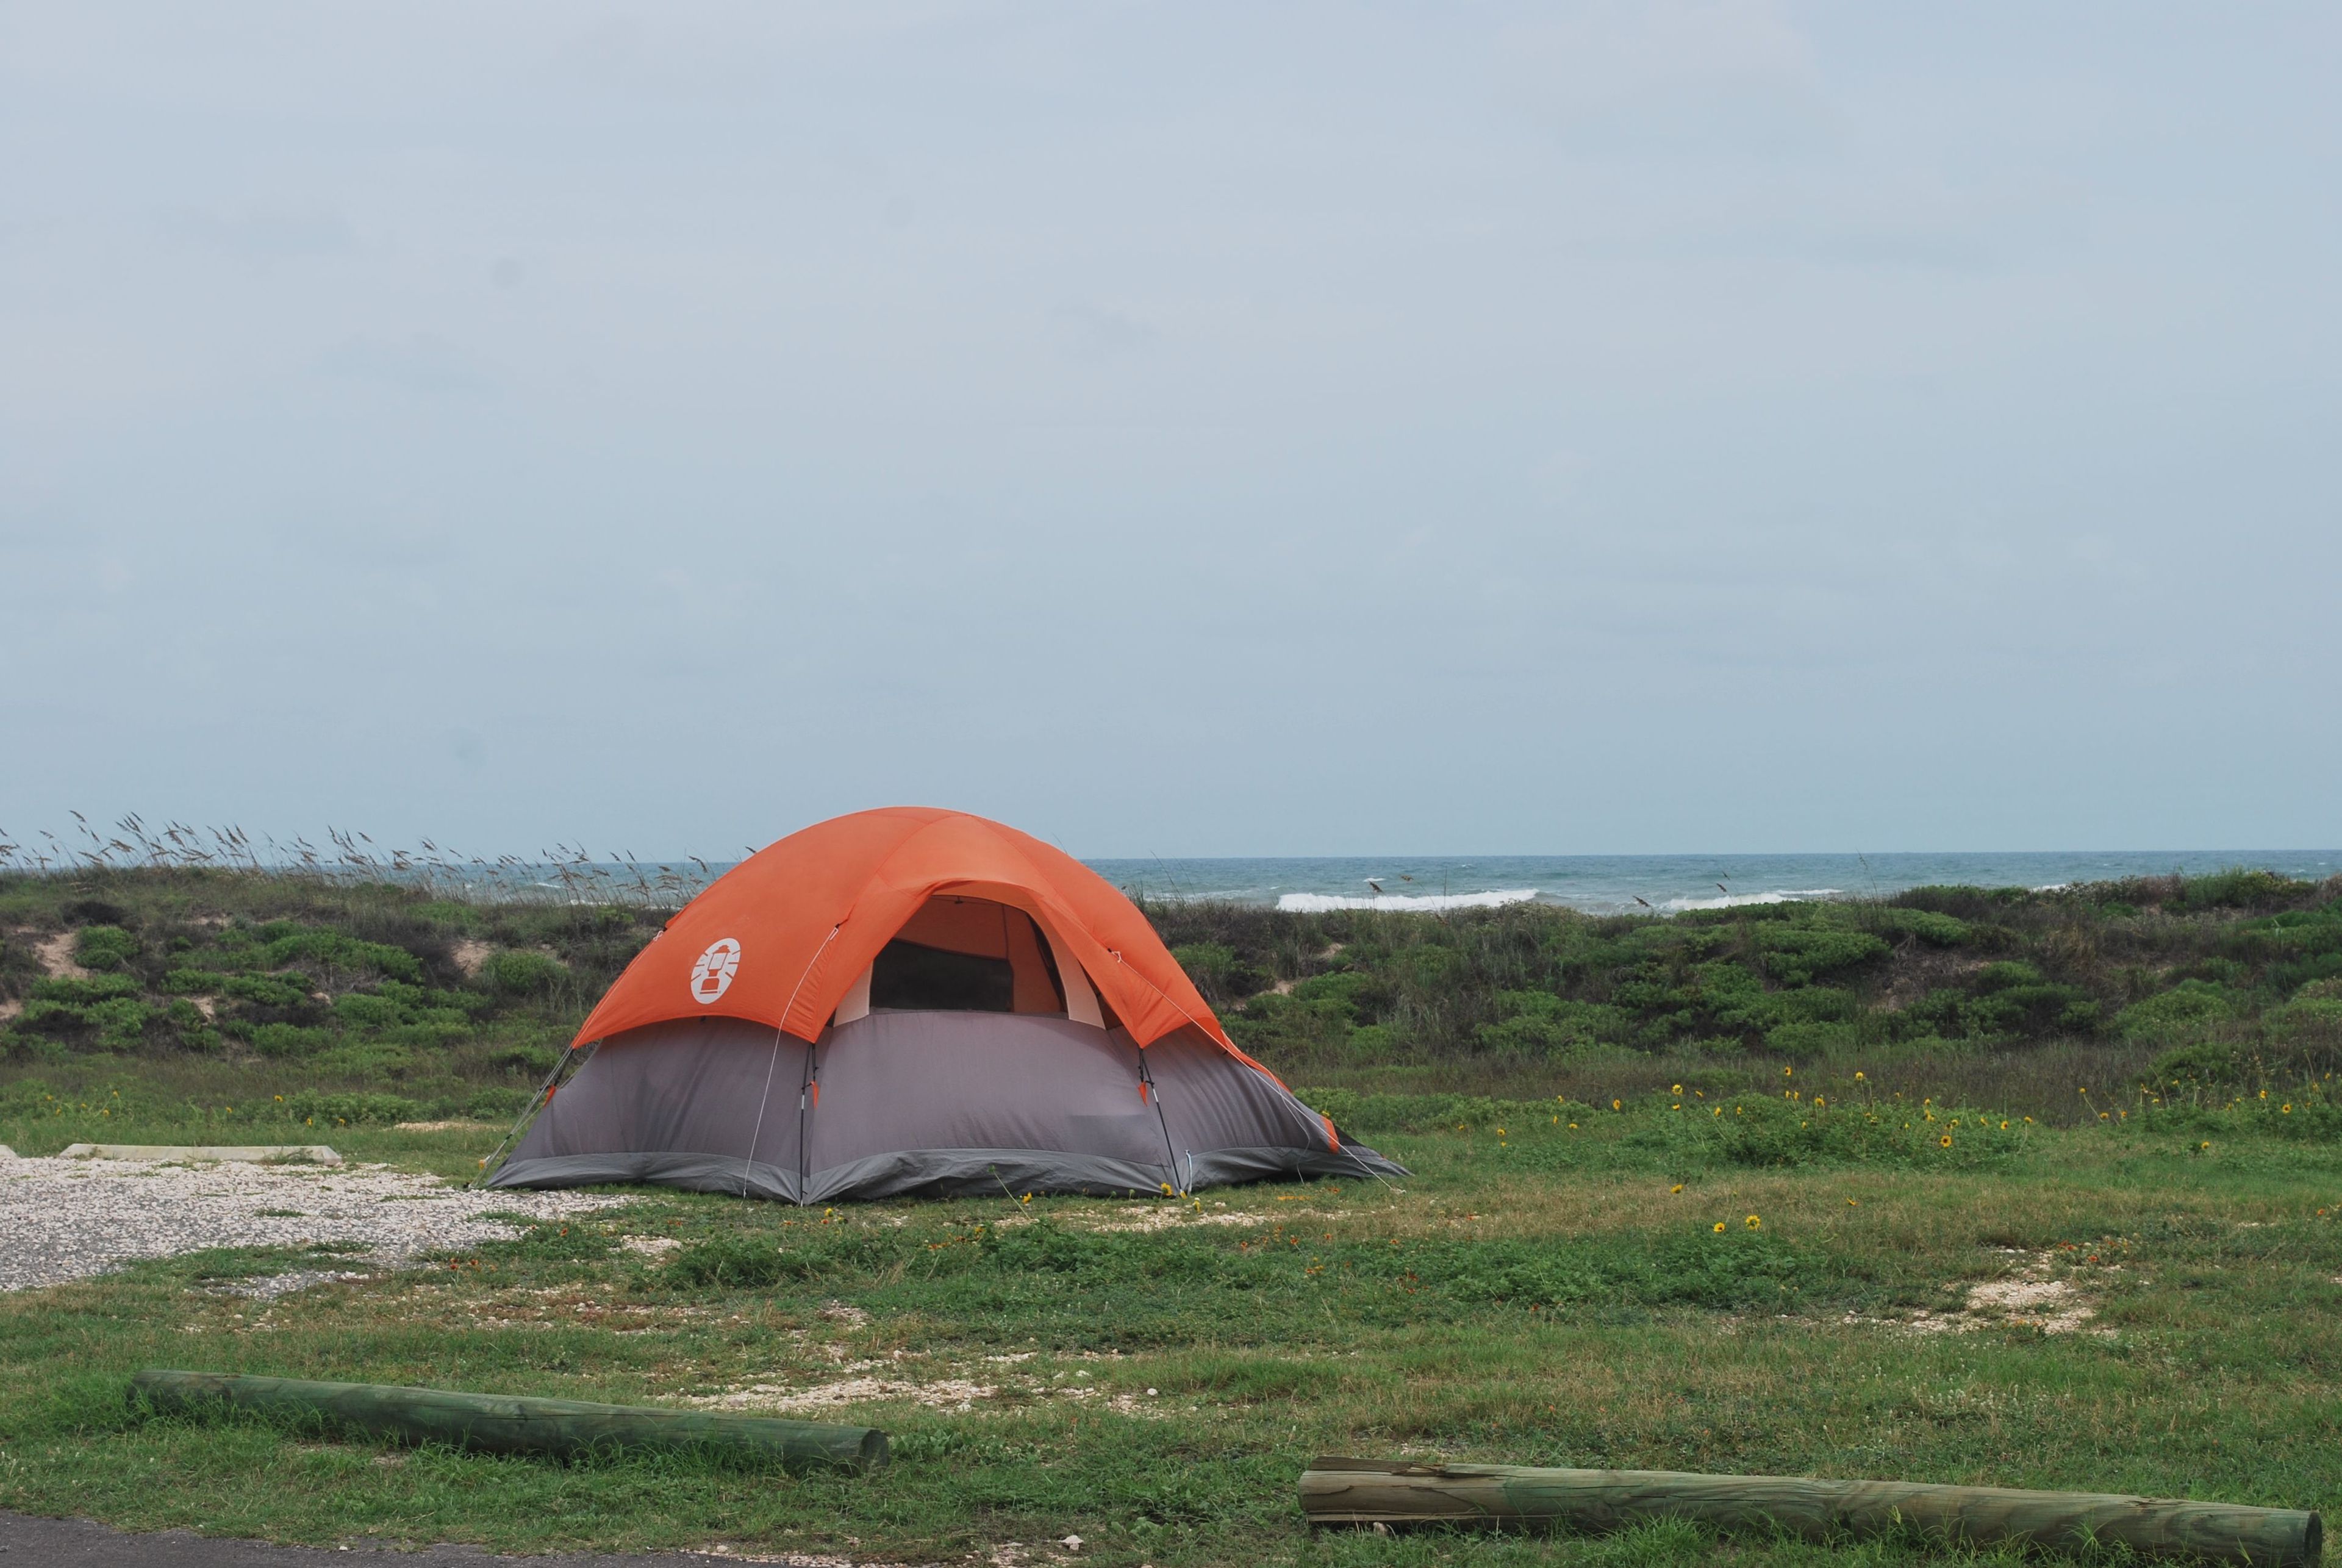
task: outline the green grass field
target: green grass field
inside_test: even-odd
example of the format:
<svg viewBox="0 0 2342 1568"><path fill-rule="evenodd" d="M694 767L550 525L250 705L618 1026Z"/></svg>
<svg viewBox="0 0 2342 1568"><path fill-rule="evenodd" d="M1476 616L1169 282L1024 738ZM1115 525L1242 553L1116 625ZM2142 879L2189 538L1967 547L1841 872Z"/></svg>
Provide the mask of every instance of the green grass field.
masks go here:
<svg viewBox="0 0 2342 1568"><path fill-rule="evenodd" d="M1004 1547L1122 1563L1691 1560L1720 1547L1688 1527L1598 1540L1307 1534L1293 1483L1316 1453L1991 1483L2318 1507L2336 1501L2342 1308L2342 888L2241 872L2054 891L1922 889L1885 901L1602 919L1526 904L1452 917L1166 905L1147 912L1240 1041L1414 1177L1212 1193L1188 1204L1002 1199L802 1211L662 1192L475 1253L255 1303L220 1287L287 1268L287 1253L212 1253L0 1298L0 1507L284 1539L832 1551L869 1561L951 1561ZM0 874L0 1141L40 1155L75 1142L332 1143L351 1157L468 1176L602 990L658 927L671 889L575 885L549 903L471 903L396 877L157 866ZM798 1480L674 1459L567 1465L352 1443L322 1433L134 1419L125 1380L147 1363L623 1401L759 1401L828 1389L826 1412L894 1433L896 1466L862 1481ZM1814 1547L1743 1539L1720 1549L1761 1561L1902 1561L1924 1545Z"/></svg>
<svg viewBox="0 0 2342 1568"><path fill-rule="evenodd" d="M2159 1493L2320 1508L2342 1500L2342 1164L2321 1088L2227 1108L2168 1108L2135 1094L2098 1122L2063 1126L1926 1104L1846 1074L1773 1093L1685 1091L1598 1104L1386 1097L1350 1104L1362 1134L1416 1173L1396 1188L1366 1181L1216 1191L1186 1204L1036 1200L874 1204L826 1213L667 1193L421 1268L256 1303L211 1287L285 1266L284 1254L215 1252L0 1299L0 1507L285 1540L468 1541L500 1548L715 1546L926 1562L1081 1535L1080 1561L1123 1563L1696 1561L1719 1546L1688 1526L1606 1539L1309 1534L1293 1497L1297 1473L1315 1453L1909 1479ZM255 1423L137 1420L124 1403L127 1374L148 1363L644 1403L838 1387L837 1418L881 1423L895 1436L894 1467L869 1479L793 1479L690 1460L553 1463L394 1448ZM351 1154L460 1174L494 1135L345 1128L335 1141ZM1750 1562L1899 1562L1939 1554L1918 1543L1819 1547L1743 1538L1722 1548ZM140 1116L115 1135L182 1141L187 1124Z"/></svg>

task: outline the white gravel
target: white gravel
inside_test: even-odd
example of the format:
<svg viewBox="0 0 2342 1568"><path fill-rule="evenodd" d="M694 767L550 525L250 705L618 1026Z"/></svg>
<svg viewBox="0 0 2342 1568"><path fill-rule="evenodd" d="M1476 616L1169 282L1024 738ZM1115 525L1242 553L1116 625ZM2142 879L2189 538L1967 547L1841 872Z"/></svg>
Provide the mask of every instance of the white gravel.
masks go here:
<svg viewBox="0 0 2342 1568"><path fill-rule="evenodd" d="M398 1266L431 1251L465 1248L520 1234L516 1226L483 1217L494 1212L546 1219L624 1204L626 1198L561 1192L468 1191L432 1176L375 1165L332 1167L232 1164L195 1164L105 1160L0 1157L0 1290L32 1289L98 1274L125 1262L226 1246L305 1246L320 1242L358 1243L372 1265Z"/></svg>

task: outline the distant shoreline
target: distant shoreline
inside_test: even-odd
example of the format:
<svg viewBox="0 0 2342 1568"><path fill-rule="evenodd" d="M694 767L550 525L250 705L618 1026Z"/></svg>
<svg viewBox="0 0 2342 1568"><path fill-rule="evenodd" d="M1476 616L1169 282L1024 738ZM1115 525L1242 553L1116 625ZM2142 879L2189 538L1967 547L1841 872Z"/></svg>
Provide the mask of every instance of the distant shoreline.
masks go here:
<svg viewBox="0 0 2342 1568"><path fill-rule="evenodd" d="M1309 914L1353 909L1434 913L1536 902L1595 914L1669 914L1797 901L1889 898L1920 886L2041 890L2167 875L2204 876L2237 869L2261 870L2312 884L2342 874L2342 849L1844 853L1427 856L1096 857L1083 862L1131 896L1156 903L1226 903ZM327 846L236 844L226 854L210 843L176 844L134 831L109 843L94 834L80 850L37 857L22 845L0 845L0 875L109 874L162 865L423 884L458 898L503 902L678 907L739 862L596 858L578 849L490 860L463 857L426 844L422 851L379 850L350 834L333 834Z"/></svg>
<svg viewBox="0 0 2342 1568"><path fill-rule="evenodd" d="M1816 899L1887 897L1924 885L2042 890L2170 874L2201 876L2237 868L2265 870L2314 883L2342 874L2342 850L2276 851L1990 852L1740 855L1736 854L1429 857L1218 858L1092 860L1085 863L1134 895L1175 902L1215 901L1270 906L1296 913L1353 909L1431 912L1536 901L1598 913L1671 913Z"/></svg>

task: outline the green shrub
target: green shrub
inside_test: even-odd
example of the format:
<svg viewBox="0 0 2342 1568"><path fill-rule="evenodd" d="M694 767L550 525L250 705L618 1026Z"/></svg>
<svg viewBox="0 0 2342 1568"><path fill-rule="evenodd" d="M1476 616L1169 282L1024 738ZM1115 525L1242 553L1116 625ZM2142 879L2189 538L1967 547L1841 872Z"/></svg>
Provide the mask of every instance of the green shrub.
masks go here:
<svg viewBox="0 0 2342 1568"><path fill-rule="evenodd" d="M335 999L334 1009L336 1017L346 1025L361 1028L382 1028L400 1023L402 1010L395 1000L374 994L348 993Z"/></svg>
<svg viewBox="0 0 2342 1568"><path fill-rule="evenodd" d="M1322 986L1316 994L1304 998L1297 985L1293 994L1263 992L1248 999L1240 1009L1228 1014L1222 1020L1237 1044L1249 1051L1308 1052L1326 1047L1346 1047L1357 1018L1349 1002L1341 994L1327 994ZM1319 980L1334 980L1337 976L1320 976Z"/></svg>
<svg viewBox="0 0 2342 1568"><path fill-rule="evenodd" d="M135 976L116 974L95 975L85 979L61 977L46 978L34 984L29 990L30 999L76 1006L87 1006L115 998L135 997L143 989Z"/></svg>
<svg viewBox="0 0 2342 1568"><path fill-rule="evenodd" d="M2259 869L2234 868L2219 873L2186 879L2178 899L2166 901L2174 907L2193 910L2259 907L2292 895L2299 884L2277 874Z"/></svg>
<svg viewBox="0 0 2342 1568"><path fill-rule="evenodd" d="M1172 954L1209 1002L1232 1001L1260 990L1268 979L1261 970L1242 959L1233 948L1216 941L1186 944L1172 949Z"/></svg>
<svg viewBox="0 0 2342 1568"><path fill-rule="evenodd" d="M224 994L228 976L217 971L199 969L175 969L165 975L162 989L167 993L176 994L215 995Z"/></svg>
<svg viewBox="0 0 2342 1568"><path fill-rule="evenodd" d="M1851 1023L1799 1022L1778 1024L1766 1033L1767 1048L1786 1056L1802 1060L1844 1053L1860 1044L1860 1030Z"/></svg>
<svg viewBox="0 0 2342 1568"><path fill-rule="evenodd" d="M297 926L289 922L273 922L262 928L266 963L273 968L284 968L297 964L309 964L328 971L368 972L408 982L419 982L423 977L421 962L403 948L360 940L329 929Z"/></svg>
<svg viewBox="0 0 2342 1568"><path fill-rule="evenodd" d="M2237 1015L2239 1000L2223 987L2192 979L2157 995L2148 997L2124 1009L2114 1021L2114 1031L2125 1039L2136 1042L2174 1041L2204 1033L2216 1024Z"/></svg>
<svg viewBox="0 0 2342 1568"><path fill-rule="evenodd" d="M1843 972L1885 958L1892 951L1885 941L1866 932L1827 927L1760 927L1756 943L1767 971L1784 985L1804 986L1819 975Z"/></svg>
<svg viewBox="0 0 2342 1568"><path fill-rule="evenodd" d="M2272 1045L2290 1051L2297 1051L2305 1048L2342 1046L2342 996L2303 996L2265 1013L2262 1021Z"/></svg>
<svg viewBox="0 0 2342 1568"><path fill-rule="evenodd" d="M529 951L505 949L490 955L483 967L483 975L494 991L506 995L542 995L555 990L569 975L565 966L546 955Z"/></svg>
<svg viewBox="0 0 2342 1568"><path fill-rule="evenodd" d="M1960 1033L1976 1037L2004 1037L2055 1031L2071 1034L2094 1033L2099 1023L2099 1004L2077 987L2046 984L2016 984L1970 997L1959 1004Z"/></svg>
<svg viewBox="0 0 2342 1568"><path fill-rule="evenodd" d="M17 1020L18 1026L27 1031L45 1034L77 1033L86 1024L85 1009L78 1004L35 999L25 1004Z"/></svg>
<svg viewBox="0 0 2342 1568"><path fill-rule="evenodd" d="M505 1086L495 1086L476 1090L456 1108L465 1117L495 1121L506 1121L517 1118L535 1099L535 1091Z"/></svg>
<svg viewBox="0 0 2342 1568"><path fill-rule="evenodd" d="M150 1025L161 1018L163 1010L135 997L120 997L93 1004L85 1010L85 1017L95 1030L98 1044L112 1049L127 1049L140 1044Z"/></svg>
<svg viewBox="0 0 2342 1568"><path fill-rule="evenodd" d="M1586 1046L1626 1040L1631 1022L1626 1014L1615 1006L1566 999L1545 991L1501 991L1493 998L1498 1021L1480 1026L1476 1035L1483 1047L1506 1054L1541 1056L1582 1051Z"/></svg>
<svg viewBox="0 0 2342 1568"><path fill-rule="evenodd" d="M110 971L127 967L139 955L141 944L137 937L118 926L106 924L84 927L77 933L75 943L75 962L92 971Z"/></svg>
<svg viewBox="0 0 2342 1568"><path fill-rule="evenodd" d="M2224 1088L2245 1081L2250 1064L2246 1054L2232 1043L2225 1041L2202 1041L2165 1053L2153 1060L2142 1085L2156 1092L2193 1087Z"/></svg>
<svg viewBox="0 0 2342 1568"><path fill-rule="evenodd" d="M1709 990L1706 994L1713 1018L1722 1027L1761 1036L1782 1024L1837 1023L1850 1021L1861 1013L1860 1000L1850 992L1826 986L1803 986L1785 991L1767 992L1758 988L1750 975L1731 994Z"/></svg>
<svg viewBox="0 0 2342 1568"><path fill-rule="evenodd" d="M476 993L441 991L390 981L369 992L350 992L334 999L335 1016L347 1028L383 1036L402 1044L424 1048L461 1040L473 1034L473 1013L493 1007L492 1000Z"/></svg>
<svg viewBox="0 0 2342 1568"><path fill-rule="evenodd" d="M306 1005L311 999L309 991L297 976L289 977L269 974L252 974L225 976L220 989L222 994L232 998L271 1008L297 1008Z"/></svg>
<svg viewBox="0 0 2342 1568"><path fill-rule="evenodd" d="M301 1026L284 1023L268 1023L252 1026L248 1039L254 1050L261 1054L273 1057L297 1058L311 1056L333 1044L336 1038L335 1032L325 1028Z"/></svg>
<svg viewBox="0 0 2342 1568"><path fill-rule="evenodd" d="M1876 921L1877 929L1888 934L1911 936L1930 946L1947 948L1966 944L1970 938L1970 929L1967 923L1949 915L1925 910L1895 908L1877 911L1872 917Z"/></svg>

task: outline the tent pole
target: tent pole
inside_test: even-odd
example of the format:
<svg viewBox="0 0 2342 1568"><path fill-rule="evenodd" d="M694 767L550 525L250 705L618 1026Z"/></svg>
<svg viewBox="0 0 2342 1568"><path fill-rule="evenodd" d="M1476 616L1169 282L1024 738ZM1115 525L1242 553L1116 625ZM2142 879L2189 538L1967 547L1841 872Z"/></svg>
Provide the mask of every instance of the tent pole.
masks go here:
<svg viewBox="0 0 2342 1568"><path fill-rule="evenodd" d="M741 1197L751 1196L750 1189L755 1151L760 1137L773 1079L776 1071L778 1055L785 1032L776 1027L776 1036L757 1115L744 1160L742 1177Z"/></svg>
<svg viewBox="0 0 2342 1568"><path fill-rule="evenodd" d="M819 1043L808 1044L806 1066L800 1087L799 1155L799 1184L797 1202L802 1206L807 1204L810 1176L809 1140L810 1136L810 1106L817 1074L817 1057Z"/></svg>
<svg viewBox="0 0 2342 1568"><path fill-rule="evenodd" d="M475 1190L492 1171L499 1167L505 1151L515 1143L547 1103L559 1084L584 1065L601 1042L596 1041L582 1045L573 1044L563 1051L535 1095L489 1156L481 1162L479 1171L467 1185Z"/></svg>
<svg viewBox="0 0 2342 1568"><path fill-rule="evenodd" d="M1189 1023L1200 1029L1201 1025L1186 1010L1135 968L1128 965L1118 950L1109 950L1113 957L1164 1001L1188 1019ZM1294 1109L1296 1114L1301 1114L1305 1124L1310 1125L1312 1140L1323 1135L1324 1128L1308 1122L1305 1107L1301 1106L1297 1099L1271 1075L1271 1083L1282 1092L1283 1100ZM1391 1187L1392 1183L1376 1173L1360 1159L1343 1146L1334 1152L1347 1154L1352 1164L1356 1164L1362 1173L1380 1182L1386 1187ZM1166 1149L1170 1146L1166 1125ZM1144 1047L1140 1047L1143 1074ZM1298 1164L1296 1160L1296 1177L1299 1179ZM1158 1117L1161 1114L1158 1102Z"/></svg>
<svg viewBox="0 0 2342 1568"><path fill-rule="evenodd" d="M1167 1120L1162 1107L1159 1086L1154 1084L1146 1064L1145 1048L1134 1043L1143 1094L1153 1102L1163 1134L1166 1155L1166 1167L1176 1181L1179 1174L1177 1155L1167 1130ZM1183 1187L1180 1196L1189 1195L1186 1186L1192 1186L1192 1155L1190 1161L1190 1181Z"/></svg>

